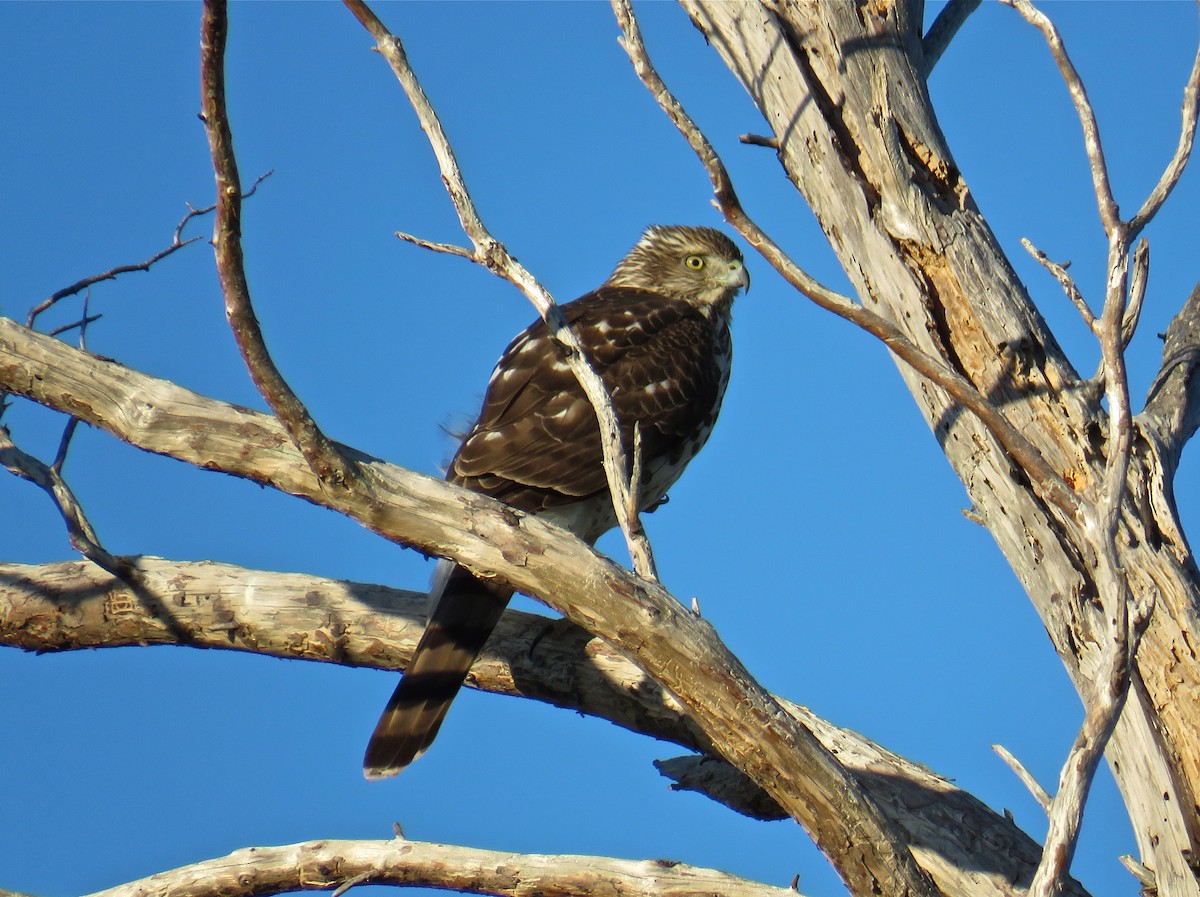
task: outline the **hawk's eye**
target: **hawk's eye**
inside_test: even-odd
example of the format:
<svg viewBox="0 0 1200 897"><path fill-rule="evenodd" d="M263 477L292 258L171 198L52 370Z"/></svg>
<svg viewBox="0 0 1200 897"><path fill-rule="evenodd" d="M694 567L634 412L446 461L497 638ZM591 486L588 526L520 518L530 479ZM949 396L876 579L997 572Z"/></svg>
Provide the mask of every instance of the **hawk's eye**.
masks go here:
<svg viewBox="0 0 1200 897"><path fill-rule="evenodd" d="M698 255L690 255L685 260L685 265L689 268L695 270L699 270L703 268L705 264L705 261L703 257Z"/></svg>

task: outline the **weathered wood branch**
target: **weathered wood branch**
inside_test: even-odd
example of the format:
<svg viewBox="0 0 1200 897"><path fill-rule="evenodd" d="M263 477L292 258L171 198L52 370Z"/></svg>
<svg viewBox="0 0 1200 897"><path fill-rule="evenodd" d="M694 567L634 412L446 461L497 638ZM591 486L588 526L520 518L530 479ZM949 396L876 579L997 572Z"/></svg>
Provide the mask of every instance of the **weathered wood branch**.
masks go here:
<svg viewBox="0 0 1200 897"><path fill-rule="evenodd" d="M1200 363L1200 284L1198 284L1170 324L1165 335L1162 365L1149 391L1145 407L1137 420L1143 431L1153 433L1160 450L1166 479L1169 484L1179 463L1183 447L1200 426L1200 381L1194 376Z"/></svg>
<svg viewBox="0 0 1200 897"><path fill-rule="evenodd" d="M142 374L0 319L0 388L77 417L143 449L262 483L348 516L389 540L453 559L481 577L500 577L515 588L544 600L571 620L625 651L678 698L722 756L758 783L820 843L831 844L849 879L864 887L895 874L893 894L935 893L933 885L888 868L875 843L855 835L857 827L882 834L888 825L857 783L820 743L764 691L705 621L685 609L661 587L632 574L554 526L481 495L341 449L372 482L366 490L325 489L274 417L231 406Z"/></svg>
<svg viewBox="0 0 1200 897"><path fill-rule="evenodd" d="M647 55L629 0L612 0L623 34L623 42L637 73L699 157L713 186L716 204L724 216L785 280L817 305L853 323L880 340L894 354L922 376L933 382L980 419L1011 458L1020 465L1025 475L1036 484L1043 495L1073 520L1081 509L1080 500L1034 446L975 385L939 357L922 349L885 317L818 282L800 267L745 211L737 197L726 168L711 145L664 84Z"/></svg>
<svg viewBox="0 0 1200 897"><path fill-rule="evenodd" d="M85 561L42 565L0 564L0 644L41 652L128 645L183 645L386 669L403 668L424 628L425 594L298 574L257 571L211 562L182 562L143 557L132 560L146 589L140 592ZM919 862L948 893L1007 895L1009 883L1029 881L1041 850L1012 823L942 777L792 703L778 699L842 763L905 836ZM530 698L608 720L620 726L711 755L713 747L677 701L620 652L584 630L537 615L508 610L471 673L471 685L488 691ZM763 819L787 818L780 806L742 773L708 755L661 762L658 768L684 788L701 792L743 814ZM1083 897L1083 889L1072 882L1066 893Z"/></svg>
<svg viewBox="0 0 1200 897"><path fill-rule="evenodd" d="M104 548L91 523L73 492L62 477L57 467L48 465L21 450L13 443L7 430L0 425L0 464L15 475L35 484L49 496L63 519L71 545L84 556L103 569L119 576L125 572L124 565Z"/></svg>
<svg viewBox="0 0 1200 897"><path fill-rule="evenodd" d="M922 44L926 77L932 71L958 32L972 13L980 6L982 0L951 0L940 11L923 39Z"/></svg>
<svg viewBox="0 0 1200 897"><path fill-rule="evenodd" d="M548 897L552 895L578 895L588 897L706 897L716 894L732 897L796 897L796 890L757 883L718 871L662 860L629 861L589 856L517 854L398 839L383 841L313 841L283 846L244 848L224 857L188 865L96 893L89 897L256 897L301 890L341 891L358 884L422 887L514 897Z"/></svg>
<svg viewBox="0 0 1200 897"><path fill-rule="evenodd" d="M1079 496L1092 496L1104 477L1108 418L1097 397L1079 378L1027 295L980 213L938 127L921 70L920 4L737 4L684 0L684 5L758 105L774 132L783 169L815 213L864 304L890 319L922 350L937 355L985 394ZM1140 645L1131 693L1107 754L1130 811L1143 862L1156 871L1161 893L1200 894L1188 859L1200 854L1200 651L1199 583L1191 553L1177 523L1170 497L1170 472L1154 439L1134 437L1117 547L1135 603L1154 595L1157 607ZM902 365L901 373L974 503L977 518L988 527L1031 597L1078 691L1087 694L1103 669L1108 619L1094 600L1101 592L1087 531L1039 497L988 432L940 389Z"/></svg>
<svg viewBox="0 0 1200 897"><path fill-rule="evenodd" d="M241 235L241 207L243 196L225 100L224 56L229 32L225 0L207 0L203 6L200 49L202 118L208 137L216 185L216 218L213 241L216 267L224 299L227 319L251 379L318 477L337 488L360 485L354 463L323 433L303 403L283 377L270 354L253 307L246 277Z"/></svg>
<svg viewBox="0 0 1200 897"><path fill-rule="evenodd" d="M442 179L463 229L473 245L471 251L434 243L402 233L397 236L426 248L464 256L518 287L534 305L554 339L563 347L565 359L592 406L598 422L605 474L611 493L616 520L624 536L635 570L644 578L657 580L657 571L650 543L640 519L637 498L638 479L630 474L631 465L621 441L620 428L607 386L593 367L576 333L568 326L550 292L504 246L485 225L468 188L449 137L409 61L401 41L384 24L363 0L342 0L349 10L376 40L376 49L387 61L410 102L437 161Z"/></svg>

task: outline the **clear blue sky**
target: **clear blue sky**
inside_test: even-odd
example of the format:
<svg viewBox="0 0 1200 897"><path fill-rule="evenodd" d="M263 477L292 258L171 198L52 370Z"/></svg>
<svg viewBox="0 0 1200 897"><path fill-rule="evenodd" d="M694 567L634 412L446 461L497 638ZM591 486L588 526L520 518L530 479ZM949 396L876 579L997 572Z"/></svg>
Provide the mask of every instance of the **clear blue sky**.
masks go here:
<svg viewBox="0 0 1200 897"><path fill-rule="evenodd" d="M804 894L838 895L841 886L793 823L752 824L694 795L670 793L649 762L677 752L602 722L511 699L465 693L431 753L396 781L367 784L358 769L363 743L396 678L392 674L185 649L133 649L38 657L0 650L0 886L55 897L93 890L242 847L317 838L388 838L397 819L411 838L509 850L674 858L785 886L797 872ZM702 610L766 686L941 772L1042 837L1043 816L989 745L1002 742L1051 788L1082 712L1033 610L987 533L959 513L968 500L880 346L796 296L759 260L750 258L755 288L736 308L736 362L720 425L663 510L648 520L666 586ZM434 473L452 448L440 427L469 419L498 352L534 314L523 297L484 271L398 242L396 229L453 242L461 238L423 137L394 80L364 32L338 4L239 3L232 8L229 101L243 178L275 172L246 209L248 271L258 311L279 364L331 436L407 467ZM596 286L649 222L720 225L699 166L629 69L607 4L381 4L443 116L488 224L563 302ZM77 278L147 257L167 242L187 203L208 205L213 189L196 88L198 5L1 3L0 313L22 319L31 305ZM987 3L967 25L930 82L944 129L977 200L1077 366L1090 373L1098 355L1072 308L1017 243L1024 235L1072 269L1093 300L1101 287L1104 250L1074 116L1041 38L1010 9ZM80 430L66 471L109 549L423 588L432 565L331 514L254 486L134 451L101 433ZM1198 32L1192 3L1050 3L1098 108L1118 196L1127 210L1143 199L1175 145L1180 97ZM216 398L260 407L228 336L209 250L202 242L154 269L93 290L91 349ZM737 134L766 128L739 86L673 3L638 6L661 71L727 158L747 207L819 278L844 285L830 250L768 150L738 145ZM1160 333L1196 280L1197 173L1192 170L1152 231L1150 298L1130 357L1135 395L1143 395L1158 363ZM73 557L55 512L39 490L0 476L0 557L35 563ZM1097 896L1133 892L1114 856L1133 849L1126 818L1105 771L1095 791L1076 871ZM4 418L22 448L52 457L61 422L18 403ZM1196 524L1194 463L1186 459L1177 491L1186 523Z"/></svg>

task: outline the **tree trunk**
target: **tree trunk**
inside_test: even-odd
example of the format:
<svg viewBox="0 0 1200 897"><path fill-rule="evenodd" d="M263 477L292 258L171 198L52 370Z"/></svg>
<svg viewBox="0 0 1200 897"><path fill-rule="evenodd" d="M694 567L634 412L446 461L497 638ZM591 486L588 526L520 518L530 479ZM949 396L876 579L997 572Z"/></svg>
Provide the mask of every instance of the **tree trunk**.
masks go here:
<svg viewBox="0 0 1200 897"><path fill-rule="evenodd" d="M919 3L792 3L738 4L684 0L685 7L751 95L774 131L786 173L814 211L864 304L893 321L918 345L966 377L998 406L1080 496L1100 481L1108 423L1096 391L1081 382L1012 270L981 214L942 136L926 89ZM1140 648L1127 706L1108 749L1109 762L1128 806L1143 861L1156 872L1160 894L1199 894L1191 860L1200 855L1197 802L1200 786L1200 663L1195 653L1197 573L1171 499L1169 476L1174 467L1149 421L1140 419L1119 548L1134 601L1151 595L1156 604ZM901 373L985 524L1026 588L1080 694L1088 696L1109 626L1098 603L1094 569L1080 526L1047 501L982 425L943 392L902 364Z"/></svg>

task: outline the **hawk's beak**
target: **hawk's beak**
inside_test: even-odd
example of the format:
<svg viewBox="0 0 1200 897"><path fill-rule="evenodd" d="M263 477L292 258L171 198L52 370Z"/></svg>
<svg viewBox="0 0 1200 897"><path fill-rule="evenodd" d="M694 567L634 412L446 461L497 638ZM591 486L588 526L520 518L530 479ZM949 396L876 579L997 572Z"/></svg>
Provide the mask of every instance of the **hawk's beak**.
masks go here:
<svg viewBox="0 0 1200 897"><path fill-rule="evenodd" d="M735 261L730 263L724 281L728 286L744 288L748 294L750 287L750 277L748 271L742 262Z"/></svg>

